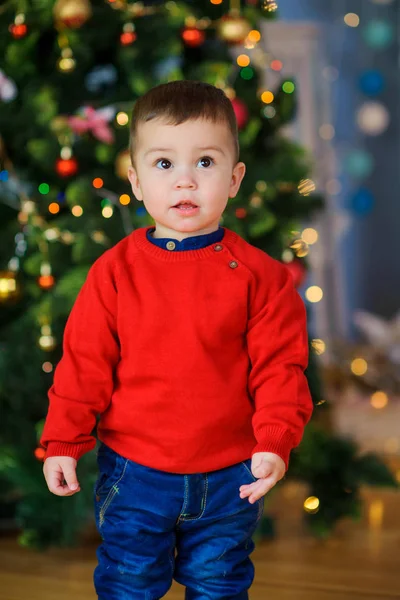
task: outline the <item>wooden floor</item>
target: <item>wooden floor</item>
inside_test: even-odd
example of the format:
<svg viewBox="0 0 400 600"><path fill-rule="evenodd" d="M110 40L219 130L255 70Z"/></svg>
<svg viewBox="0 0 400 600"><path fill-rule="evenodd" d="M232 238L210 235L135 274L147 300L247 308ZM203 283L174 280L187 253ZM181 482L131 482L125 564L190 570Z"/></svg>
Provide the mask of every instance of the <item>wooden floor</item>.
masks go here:
<svg viewBox="0 0 400 600"><path fill-rule="evenodd" d="M253 555L256 568L256 578L250 594L251 600L385 600L400 597L400 493L391 491L364 490L365 504L363 519L360 523L343 522L332 537L326 542L318 542L304 532L301 521L302 503L305 491L291 483L281 489L272 500L270 509L278 518L278 535L275 541L261 543ZM95 564L95 549L93 545L73 550L54 550L42 554L18 547L14 540L2 538L0 542L0 600L96 600L92 585L92 574ZM184 595L182 586L174 584L166 598L170 600L183 600Z"/></svg>

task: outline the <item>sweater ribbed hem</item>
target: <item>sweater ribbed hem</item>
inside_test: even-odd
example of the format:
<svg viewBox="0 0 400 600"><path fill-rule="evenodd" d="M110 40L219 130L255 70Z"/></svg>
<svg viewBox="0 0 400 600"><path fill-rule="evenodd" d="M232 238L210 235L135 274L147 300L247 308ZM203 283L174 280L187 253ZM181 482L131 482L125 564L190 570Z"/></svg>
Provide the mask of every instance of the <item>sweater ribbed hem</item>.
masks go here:
<svg viewBox="0 0 400 600"><path fill-rule="evenodd" d="M187 262L211 257L217 254L222 254L226 249L226 245L233 246L237 241L238 237L236 233L228 229L224 228L224 236L221 242L197 249L178 252L167 250L151 243L147 238L147 231L154 228L152 226L140 228L134 231L132 235L134 243L137 249L144 252L153 257L168 262Z"/></svg>
<svg viewBox="0 0 400 600"><path fill-rule="evenodd" d="M290 453L293 448L293 437L290 431L276 426L262 428L262 438L253 450L252 452L252 456L257 452L270 452L276 454L282 458L288 470ZM258 439L261 439L258 434Z"/></svg>
<svg viewBox="0 0 400 600"><path fill-rule="evenodd" d="M46 450L45 459L55 456L65 456L74 458L78 461L84 454L88 452L94 448L96 444L96 440L92 440L94 441L76 443L60 442L49 442Z"/></svg>

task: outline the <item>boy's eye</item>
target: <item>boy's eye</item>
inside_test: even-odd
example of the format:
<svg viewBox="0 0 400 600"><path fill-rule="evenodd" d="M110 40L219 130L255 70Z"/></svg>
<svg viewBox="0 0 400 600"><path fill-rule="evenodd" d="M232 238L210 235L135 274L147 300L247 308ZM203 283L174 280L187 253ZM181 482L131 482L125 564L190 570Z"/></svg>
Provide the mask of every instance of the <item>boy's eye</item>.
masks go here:
<svg viewBox="0 0 400 600"><path fill-rule="evenodd" d="M169 160L165 159L161 159L157 161L156 165L157 167L160 163L162 169L165 170L169 169L171 165L171 163Z"/></svg>
<svg viewBox="0 0 400 600"><path fill-rule="evenodd" d="M199 160L199 163L202 163L202 166L207 168L213 164L213 159L207 156L203 157Z"/></svg>

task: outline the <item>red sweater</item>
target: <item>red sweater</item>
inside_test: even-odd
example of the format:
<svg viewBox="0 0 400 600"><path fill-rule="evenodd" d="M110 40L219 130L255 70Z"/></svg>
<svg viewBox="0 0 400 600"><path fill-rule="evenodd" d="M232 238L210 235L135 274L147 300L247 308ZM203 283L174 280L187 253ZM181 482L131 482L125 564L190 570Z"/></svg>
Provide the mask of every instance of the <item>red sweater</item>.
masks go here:
<svg viewBox="0 0 400 600"><path fill-rule="evenodd" d="M146 466L169 472L185 474L217 470L244 460L261 451L277 453L288 464L290 451L300 443L304 428L311 415L312 403L304 372L308 359L308 351L305 308L286 267L226 228L222 242L195 250L171 252L149 242L145 226L135 231L101 256L93 265L72 309L64 334L63 356L57 367L49 395L50 405L41 441L47 456L70 456L78 459L95 446L94 430L97 415L101 415L97 430L98 438L123 456Z"/></svg>

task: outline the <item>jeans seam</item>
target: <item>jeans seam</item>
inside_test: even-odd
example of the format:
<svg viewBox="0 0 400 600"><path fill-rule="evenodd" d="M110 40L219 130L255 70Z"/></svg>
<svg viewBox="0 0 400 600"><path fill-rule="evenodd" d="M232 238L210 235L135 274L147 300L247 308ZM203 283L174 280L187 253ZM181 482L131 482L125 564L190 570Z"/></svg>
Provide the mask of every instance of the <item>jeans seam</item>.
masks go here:
<svg viewBox="0 0 400 600"><path fill-rule="evenodd" d="M257 480L257 478L255 478L251 471L248 467L246 463L243 460L241 464L244 466L244 467L249 475L250 475L254 482L258 481Z"/></svg>
<svg viewBox="0 0 400 600"><path fill-rule="evenodd" d="M120 483L124 476L128 462L130 462L126 458L124 465L121 476L119 478L111 488L99 512L99 524L100 528L103 525L104 521L105 514L117 492L118 492L118 484Z"/></svg>

